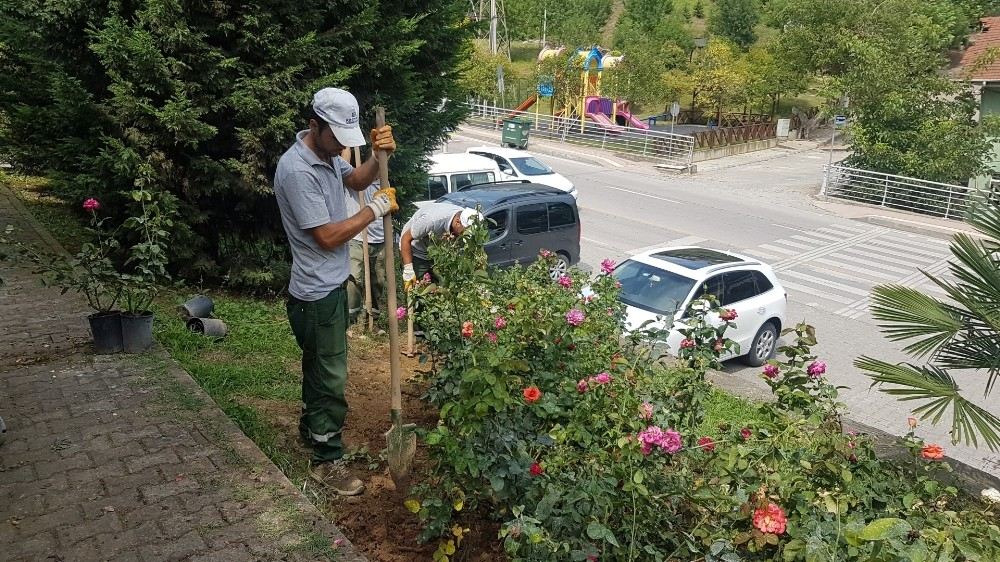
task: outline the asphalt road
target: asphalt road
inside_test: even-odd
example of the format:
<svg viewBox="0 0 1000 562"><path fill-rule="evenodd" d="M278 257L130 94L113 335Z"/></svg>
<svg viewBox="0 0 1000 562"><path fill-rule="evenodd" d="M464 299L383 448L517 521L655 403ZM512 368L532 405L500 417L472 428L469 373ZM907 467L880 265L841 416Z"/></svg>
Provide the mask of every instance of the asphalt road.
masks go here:
<svg viewBox="0 0 1000 562"><path fill-rule="evenodd" d="M557 156L540 148L533 153L577 185L582 226L582 262L595 270L603 258L619 260L642 250L671 245L698 245L736 251L770 263L789 294L788 322L806 321L816 327L819 343L814 350L828 365L828 375L834 383L850 387L841 394L853 419L894 434L906 433L910 407L877 390L869 390L871 380L852 366L855 358L863 354L891 361L907 361L900 344L884 339L868 311L868 296L873 286L884 283L902 284L938 295L940 291L918 269L947 275L948 236L932 229L897 229L875 222L843 218L816 206L813 196L818 190L829 153L822 151L769 150L762 161L751 155L707 163L706 170L693 175L660 172L648 164L582 154L574 158L569 146ZM918 430L926 439L946 446L949 456L1000 477L1000 455L950 443L947 427L924 424ZM448 152L462 152L470 146L492 144L490 131L462 130L449 141ZM985 377L958 377L966 396L1000 415L1000 403L982 399ZM759 371L731 360L725 367L726 375L758 381Z"/></svg>

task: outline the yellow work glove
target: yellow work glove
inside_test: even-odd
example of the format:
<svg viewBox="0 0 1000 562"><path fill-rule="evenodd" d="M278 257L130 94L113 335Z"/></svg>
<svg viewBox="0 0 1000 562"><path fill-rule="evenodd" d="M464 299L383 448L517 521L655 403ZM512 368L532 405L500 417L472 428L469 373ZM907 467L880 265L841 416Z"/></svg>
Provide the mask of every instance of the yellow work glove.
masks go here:
<svg viewBox="0 0 1000 562"><path fill-rule="evenodd" d="M394 152L396 148L396 144L392 132L392 128L388 125L383 126L371 130L370 138L372 150L382 150L390 154Z"/></svg>
<svg viewBox="0 0 1000 562"><path fill-rule="evenodd" d="M403 278L404 290L408 292L415 285L416 281L416 277L413 265L411 264L404 264L402 276Z"/></svg>
<svg viewBox="0 0 1000 562"><path fill-rule="evenodd" d="M397 212L399 209L397 202L396 202L395 189L391 187L387 187L378 190L373 194L371 202L367 206L372 209L376 219L383 217L388 214Z"/></svg>

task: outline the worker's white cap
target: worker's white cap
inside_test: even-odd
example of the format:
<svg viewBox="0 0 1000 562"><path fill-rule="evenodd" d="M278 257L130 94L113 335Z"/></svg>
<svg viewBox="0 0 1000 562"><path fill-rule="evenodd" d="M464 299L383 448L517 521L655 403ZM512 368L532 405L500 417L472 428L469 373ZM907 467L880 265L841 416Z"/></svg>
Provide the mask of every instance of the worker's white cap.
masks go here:
<svg viewBox="0 0 1000 562"><path fill-rule="evenodd" d="M312 107L316 114L328 123L337 140L346 147L363 146L367 144L364 136L359 126L359 108L357 100L351 93L339 88L325 88L320 90L314 95Z"/></svg>
<svg viewBox="0 0 1000 562"><path fill-rule="evenodd" d="M463 227L467 228L475 221L483 221L484 219L483 214L474 209L466 208L459 213L459 220Z"/></svg>

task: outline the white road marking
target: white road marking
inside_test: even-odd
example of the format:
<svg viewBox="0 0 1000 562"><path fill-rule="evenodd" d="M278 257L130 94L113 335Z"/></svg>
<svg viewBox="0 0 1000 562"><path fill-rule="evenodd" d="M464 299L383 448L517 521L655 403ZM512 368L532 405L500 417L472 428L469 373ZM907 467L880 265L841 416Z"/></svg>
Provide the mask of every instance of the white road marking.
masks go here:
<svg viewBox="0 0 1000 562"><path fill-rule="evenodd" d="M665 247L686 246L696 246L707 240L706 238L693 236L687 236L685 237L679 238L656 244L634 249L628 251L628 255L634 255Z"/></svg>
<svg viewBox="0 0 1000 562"><path fill-rule="evenodd" d="M827 267L853 272L856 274L869 277L886 282L896 281L899 275L909 273L899 268L898 273L891 273L878 271L873 268L865 268L847 264L824 258L818 258L812 261L820 265L810 265L814 270L821 271L828 271L830 270L819 266L829 266Z"/></svg>
<svg viewBox="0 0 1000 562"><path fill-rule="evenodd" d="M609 189L628 193L640 196L671 203L681 204L681 202L679 201L663 197L648 194L632 190L610 186L604 186L600 189Z"/></svg>
<svg viewBox="0 0 1000 562"><path fill-rule="evenodd" d="M834 294L829 293L807 286L787 281L782 278L778 278L782 285L782 286L789 290L804 293L830 301L846 305L851 304L854 300Z"/></svg>
<svg viewBox="0 0 1000 562"><path fill-rule="evenodd" d="M790 270L781 271L781 277L791 277L803 281L815 284L819 286L834 289L838 291L865 297L867 297L870 291L852 286L834 282L830 280Z"/></svg>

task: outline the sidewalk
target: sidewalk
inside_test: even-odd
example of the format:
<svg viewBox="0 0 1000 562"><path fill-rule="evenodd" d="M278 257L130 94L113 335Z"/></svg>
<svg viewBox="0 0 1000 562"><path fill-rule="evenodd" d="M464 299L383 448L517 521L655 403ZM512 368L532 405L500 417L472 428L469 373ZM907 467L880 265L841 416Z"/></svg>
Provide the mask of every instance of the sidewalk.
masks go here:
<svg viewBox="0 0 1000 562"><path fill-rule="evenodd" d="M0 318L0 413L9 428L8 439L0 449L0 556L5 561L61 560L65 561L141 560L254 561L364 560L335 526L324 518L266 456L236 427L198 385L160 349L142 356L94 356L90 350L85 304L76 296L41 287L36 275L0 261ZM10 191L0 186L0 229L14 224L16 238L57 249L56 243L35 221Z"/></svg>

